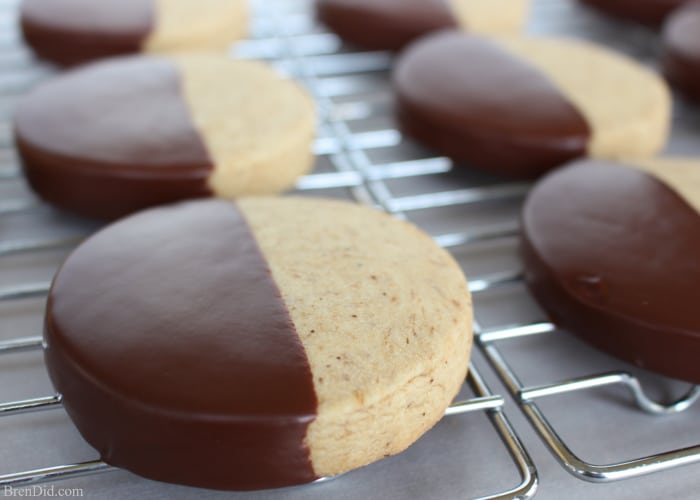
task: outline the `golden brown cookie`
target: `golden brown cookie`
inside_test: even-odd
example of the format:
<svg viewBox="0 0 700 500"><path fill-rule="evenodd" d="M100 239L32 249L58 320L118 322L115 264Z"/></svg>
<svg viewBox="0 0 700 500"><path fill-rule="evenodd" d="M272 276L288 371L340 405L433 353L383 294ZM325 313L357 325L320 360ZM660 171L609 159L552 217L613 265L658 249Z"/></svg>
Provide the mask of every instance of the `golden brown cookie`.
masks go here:
<svg viewBox="0 0 700 500"><path fill-rule="evenodd" d="M25 172L32 187L44 199L60 207L92 217L114 218L145 207L186 198L213 196L233 198L243 195L272 194L292 187L296 179L311 168L313 161L311 147L315 124L315 106L310 97L294 82L280 78L273 70L259 62L233 60L217 55L193 54L173 57L133 56L99 62L70 71L42 85L26 96L19 107L14 120L16 138Z"/></svg>
<svg viewBox="0 0 700 500"><path fill-rule="evenodd" d="M586 4L603 12L617 18L636 22L653 27L659 27L671 12L683 5L688 3L693 0L579 0L581 3Z"/></svg>
<svg viewBox="0 0 700 500"><path fill-rule="evenodd" d="M687 6L678 9L672 14L664 25L662 36L662 44L663 48L662 63L664 74L670 82L688 98L700 104L700 2L689 2Z"/></svg>
<svg viewBox="0 0 700 500"><path fill-rule="evenodd" d="M318 18L345 40L362 47L380 50L398 50L413 40L432 31L449 28L460 28L468 32L489 35L505 35L519 33L526 20L529 7L529 0L316 0Z"/></svg>
<svg viewBox="0 0 700 500"><path fill-rule="evenodd" d="M409 134L442 154L494 172L523 177L536 176L573 158L584 156L608 159L651 156L664 147L668 134L671 104L670 93L664 82L656 75L632 60L591 43L560 38L505 38L491 39L450 31L431 35L415 43L402 54L395 68L393 79L398 99L398 118L403 129Z"/></svg>
<svg viewBox="0 0 700 500"><path fill-rule="evenodd" d="M438 421L464 381L471 347L472 313L467 283L458 265L446 251L413 226L371 209L339 201L292 198L251 198L238 201L204 200L148 210L113 224L86 241L68 258L56 277L50 293L46 319L46 360L50 376L76 426L107 462L153 479L212 488L233 489L268 488L308 482L320 476L337 474L402 451Z"/></svg>
<svg viewBox="0 0 700 500"><path fill-rule="evenodd" d="M643 368L695 383L700 383L700 318L697 314L697 286L700 278L700 160L664 158L617 163L588 160L576 162L550 174L536 185L525 203L522 221L522 250L526 271L526 279L536 298L555 322L600 349Z"/></svg>
<svg viewBox="0 0 700 500"><path fill-rule="evenodd" d="M200 49L225 49L232 41L242 38L247 30L248 0L23 0L21 7L21 24L25 41L41 57L63 65L72 65L103 57L139 52L171 53L178 51Z"/></svg>

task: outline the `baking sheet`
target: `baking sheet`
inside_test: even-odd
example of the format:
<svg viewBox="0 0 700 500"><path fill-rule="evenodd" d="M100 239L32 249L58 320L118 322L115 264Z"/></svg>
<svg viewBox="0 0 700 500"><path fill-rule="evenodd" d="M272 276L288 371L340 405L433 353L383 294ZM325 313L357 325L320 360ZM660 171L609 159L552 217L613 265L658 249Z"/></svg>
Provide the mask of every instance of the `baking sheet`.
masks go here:
<svg viewBox="0 0 700 500"><path fill-rule="evenodd" d="M356 53L314 23L306 0L261 0L257 2L253 32L258 40L241 44L231 51L246 57L266 57L282 71L305 80L317 97L323 119L315 148L320 155L315 171L329 176L306 179L305 187L332 182L339 187L304 191L305 195L333 196L383 206L412 221L449 246L466 237L513 231L526 185L464 169L449 171L450 164L400 136L391 117L392 101L387 82L388 53ZM79 488L88 498L239 498L246 499L473 498L506 490L519 484L518 473L484 412L476 412L444 420L406 452L328 482L282 490L247 493L217 492L156 483L119 471L54 483L56 488ZM647 415L634 406L629 395L617 386L543 399L539 404L573 450L585 459L603 464L699 443L698 405L677 416L662 417ZM35 63L17 39L15 1L0 0L0 21L0 178L0 252L10 244L81 238L99 226L54 210L36 201L20 178L13 177L17 167L6 120L18 94L53 71L49 66ZM511 398L506 396L506 413L536 464L539 482L536 498L695 498L700 484L697 464L617 483L591 484L572 477L553 459ZM683 393L687 385L646 374L595 351L565 333L497 343L525 385L539 385L610 370L626 370L641 376L650 394L667 400ZM96 454L81 439L62 410L0 418L0 474L96 458ZM595 39L653 65L659 51L655 35L644 29L606 19L567 0L534 0L530 31ZM475 312L480 325L485 329L545 319L522 286L516 285L475 295ZM52 394L39 351L0 357L0 402ZM471 279L519 270L514 237L508 236L450 247ZM0 256L0 288L18 284L47 283L69 250L69 246L39 251ZM38 335L41 331L42 298L0 301L0 339ZM677 102L670 152L681 154L700 153L700 112ZM496 394L508 395L478 349L473 361Z"/></svg>

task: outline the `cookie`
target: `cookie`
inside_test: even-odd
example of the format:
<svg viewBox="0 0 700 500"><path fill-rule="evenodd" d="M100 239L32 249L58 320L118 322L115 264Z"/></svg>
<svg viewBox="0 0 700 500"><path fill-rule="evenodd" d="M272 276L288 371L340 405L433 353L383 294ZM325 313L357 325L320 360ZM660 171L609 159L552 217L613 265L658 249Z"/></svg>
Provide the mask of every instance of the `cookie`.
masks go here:
<svg viewBox="0 0 700 500"><path fill-rule="evenodd" d="M687 3L690 0L579 0L580 2L607 14L620 19L632 21L653 27L657 27L661 25L668 15L675 9Z"/></svg>
<svg viewBox="0 0 700 500"><path fill-rule="evenodd" d="M663 49L662 64L665 75L671 83L690 99L700 102L700 3L691 3L673 13L664 27L663 34Z"/></svg>
<svg viewBox="0 0 700 500"><path fill-rule="evenodd" d="M398 50L412 40L432 31L448 28L460 28L469 32L495 35L512 34L520 31L527 17L530 0L316 0L318 18L343 39L358 46L378 50Z"/></svg>
<svg viewBox="0 0 700 500"><path fill-rule="evenodd" d="M571 159L584 156L610 159L653 155L663 147L668 135L671 101L667 86L658 76L629 59L587 42L553 38L513 38L491 39L449 31L427 36L406 49L395 66L393 82L397 98L397 118L404 132L440 153L496 173L522 177L534 177Z"/></svg>
<svg viewBox="0 0 700 500"><path fill-rule="evenodd" d="M186 198L209 196L232 198L247 194L273 194L288 188L312 166L311 142L314 134L315 110L312 99L294 83L280 78L263 63L227 59L223 56L198 54L173 57L131 56L98 62L67 72L32 91L20 104L14 120L16 140L26 176L34 190L45 200L65 209L92 217L115 218L145 207Z"/></svg>
<svg viewBox="0 0 700 500"><path fill-rule="evenodd" d="M21 7L21 27L25 41L38 56L62 65L73 65L99 58L139 52L159 53L201 49L224 49L233 41L243 37L247 30L247 0L99 0L23 0Z"/></svg>
<svg viewBox="0 0 700 500"><path fill-rule="evenodd" d="M454 259L417 228L371 209L340 201L261 197L234 201L201 200L148 210L119 221L88 239L69 256L54 280L47 304L44 353L50 377L76 427L106 462L152 479L210 488L227 489L269 488L297 484L345 471L402 451L439 420L464 381L471 347L471 306L466 280Z"/></svg>
<svg viewBox="0 0 700 500"><path fill-rule="evenodd" d="M694 383L700 383L700 318L697 314L697 285L700 281L700 160L654 159L622 163L588 160L579 161L550 174L538 183L529 195L523 210L521 247L527 282L535 297L555 322L591 344L615 356L646 369Z"/></svg>

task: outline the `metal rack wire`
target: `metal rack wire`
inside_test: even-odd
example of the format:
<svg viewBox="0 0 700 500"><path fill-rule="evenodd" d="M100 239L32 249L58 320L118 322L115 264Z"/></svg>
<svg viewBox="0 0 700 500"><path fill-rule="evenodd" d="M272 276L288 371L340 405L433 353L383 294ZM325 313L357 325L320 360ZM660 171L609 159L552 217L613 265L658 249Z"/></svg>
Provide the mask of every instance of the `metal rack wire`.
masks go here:
<svg viewBox="0 0 700 500"><path fill-rule="evenodd" d="M526 452L502 411L504 401L501 396L493 395L475 368L472 364L466 382L476 396L466 400L453 402L445 413L445 418L477 411L485 411L511 456L521 476L521 482L509 490L482 498L486 499L511 498L529 498L534 494L537 484L536 471ZM82 462L46 467L14 473L0 474L0 486L22 486L118 470L100 460L91 460ZM62 408L60 394L0 404L0 417ZM17 341L6 342L0 345L0 352L5 353L22 350L40 348L32 339L21 339ZM317 482L322 482L332 478L320 478Z"/></svg>
<svg viewBox="0 0 700 500"><path fill-rule="evenodd" d="M539 386L527 386L521 383L517 374L496 346L496 342L533 335L554 334L559 330L552 324L544 322L483 331L478 325L476 329L478 342L492 365L515 398L528 419L548 447L567 472L583 480L601 483L631 478L676 467L700 462L700 444L608 464L596 464L585 461L575 454L537 404L536 399L572 392L590 390L609 385L619 384L630 391L639 410L652 414L665 415L681 412L687 409L700 398L700 386L692 386L685 395L671 403L663 404L655 401L645 394L642 384L636 376L624 371L592 374L574 379L570 379Z"/></svg>
<svg viewBox="0 0 700 500"><path fill-rule="evenodd" d="M654 415L667 415L681 412L691 407L700 397L700 386L690 387L684 395L670 403L658 403L646 394L639 379L630 373L623 371L596 373L537 386L524 386L497 344L515 338L558 333L556 326L547 322L514 325L484 330L477 320L476 333L479 346L536 431L562 466L575 477L592 482L608 482L631 478L679 466L700 462L700 444L685 447L602 465L588 462L574 454L535 401L541 398L619 384L630 391L639 410ZM460 189L424 192L412 196L396 197L384 181L395 176L445 174L451 167L446 159L432 157L400 164L378 165L368 157L368 150L374 147L395 147L400 141L400 135L392 128L376 130L361 137L361 147L343 119L334 122L332 110L328 116L336 136L346 148L337 151L336 164L342 168L349 167L361 175L366 192L380 207L398 217L412 219L412 212L429 209L480 204L522 198L529 187L526 183L498 183ZM330 98L345 93L362 92L368 84L363 78L318 81L318 77L346 72L353 74L384 70L389 67L386 54L375 53L334 55L330 58L308 55L293 45L280 44L280 49L299 62L300 77L309 84L324 109ZM645 62L653 61L654 40L644 29L629 27L626 38L609 36L620 27L613 23L601 33L601 25L585 26L590 19L573 12L575 7L567 1L545 0L535 3L533 32L576 33L605 42L613 41L614 46ZM475 230L434 235L435 240L445 247L455 248L490 240L517 236L517 219L499 223L484 225ZM519 270L509 269L471 281L472 293L486 292L498 286L522 286ZM676 125L682 129L688 126L687 120L694 119L682 105L677 112ZM308 20L299 19L297 23L280 25L289 37ZM336 52L332 37L328 41L329 52Z"/></svg>
<svg viewBox="0 0 700 500"><path fill-rule="evenodd" d="M420 199L388 199L381 181L390 178L415 176L447 171L452 167L446 160L437 158L388 164L361 163L365 150L396 145L401 135L391 128L360 133L351 131L348 122L370 117L377 110L363 100L349 101L340 106L332 101L333 96L352 95L364 86L362 75L387 69L390 59L387 54L346 53L340 56L331 55L337 50L337 40L331 35L313 32L308 6L298 2L292 12L286 11L290 3L278 0L261 0L254 18L256 38L238 47L239 56L266 59L282 70L297 78L312 91L317 101L321 118L320 133L314 147L316 154L328 160L328 167L299 180L297 189L302 192L332 193L332 189L348 189L357 202L378 206L401 216L402 211L421 204ZM472 396L452 404L445 414L450 418L472 412L485 412L492 425L495 438L504 445L520 476L518 480L503 479L502 484L515 483L513 487L483 498L528 498L534 495L537 485L537 472L524 447L503 412L504 398L491 392L473 364L466 381ZM10 30L1 30L8 35L0 40L0 157L0 182L18 180L20 173L10 137L9 117L13 99L33 83L51 72L48 68L33 63ZM16 472L0 471L0 486L20 486L117 470L99 459ZM88 234L82 233L68 236L24 238L0 241L0 258L59 248L71 248ZM56 394L36 398L0 403L0 417L9 417L40 411L62 409L61 396ZM0 302L45 296L50 284L45 281L0 285ZM27 213L41 207L41 203L27 195L0 201L0 217ZM42 337L35 336L0 341L0 353L5 357L22 352L42 349ZM451 199L459 195L466 201L512 195L511 188L498 186L449 194ZM9 28L16 2L6 0L0 3L0 26ZM489 278L472 282L472 290L484 290L498 284ZM485 234L464 235L461 239L489 237ZM456 241L457 236L443 235L442 242ZM524 192L523 187L516 187L517 194Z"/></svg>

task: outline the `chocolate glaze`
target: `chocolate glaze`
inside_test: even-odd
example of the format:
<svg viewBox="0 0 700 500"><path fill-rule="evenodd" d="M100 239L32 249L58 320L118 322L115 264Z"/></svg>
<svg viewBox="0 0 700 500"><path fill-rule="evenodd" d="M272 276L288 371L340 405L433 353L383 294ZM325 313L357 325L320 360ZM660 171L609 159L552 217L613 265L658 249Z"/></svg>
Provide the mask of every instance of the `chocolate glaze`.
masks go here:
<svg viewBox="0 0 700 500"><path fill-rule="evenodd" d="M155 9L154 0L23 0L21 8L21 26L25 41L41 57L63 65L73 65L93 59L140 51L143 43L155 26Z"/></svg>
<svg viewBox="0 0 700 500"><path fill-rule="evenodd" d="M664 50L662 60L662 64L665 76L685 95L689 98L700 102L700 3L692 3L674 12L665 25L663 32L663 44Z"/></svg>
<svg viewBox="0 0 700 500"><path fill-rule="evenodd" d="M398 50L412 40L434 30L458 27L457 21L446 0L317 0L316 5L319 19L342 38L353 44L375 50Z"/></svg>
<svg viewBox="0 0 700 500"><path fill-rule="evenodd" d="M689 1L690 0L578 0L588 5L608 14L618 18L633 21L653 27L659 27L670 13L675 9Z"/></svg>
<svg viewBox="0 0 700 500"><path fill-rule="evenodd" d="M454 31L448 31L428 36L407 49L398 60L392 80L396 91L399 124L405 132L431 148L454 159L502 174L526 177L536 176L568 160L585 154L590 134L589 126L578 111L543 74L487 39Z"/></svg>
<svg viewBox="0 0 700 500"><path fill-rule="evenodd" d="M26 175L33 189L44 199L60 207L88 216L104 218L115 218L145 207L177 200L211 195L206 182L213 165L201 136L195 128L183 98L179 71L172 61L155 57L133 56L93 64L68 72L35 89L21 102L15 117L15 136Z"/></svg>
<svg viewBox="0 0 700 500"><path fill-rule="evenodd" d="M84 438L99 451L104 461L152 479L210 488L227 489L269 488L307 482L316 479L304 441L308 424L316 417L317 403L308 360L270 270L241 212L233 203L220 200L206 200L150 210L111 225L90 238L71 254L55 278L49 295L45 327L45 357L51 380L63 398L64 406Z"/></svg>
<svg viewBox="0 0 700 500"><path fill-rule="evenodd" d="M534 295L556 323L597 347L638 366L695 383L700 383L700 317L697 313L697 288L700 281L700 215L682 198L661 181L650 174L630 167L598 161L580 161L550 174L535 187L526 201L522 217L522 254L526 268L526 279Z"/></svg>

